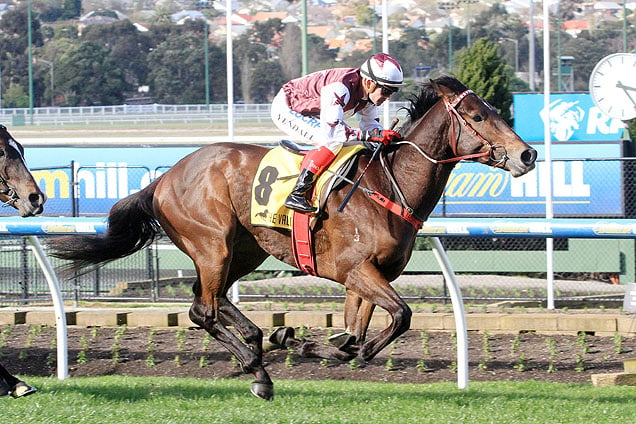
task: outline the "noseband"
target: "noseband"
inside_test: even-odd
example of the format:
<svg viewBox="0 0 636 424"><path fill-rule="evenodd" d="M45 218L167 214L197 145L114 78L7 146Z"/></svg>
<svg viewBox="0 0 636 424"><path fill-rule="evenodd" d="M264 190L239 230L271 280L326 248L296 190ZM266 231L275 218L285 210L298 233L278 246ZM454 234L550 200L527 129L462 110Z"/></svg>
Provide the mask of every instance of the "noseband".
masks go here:
<svg viewBox="0 0 636 424"><path fill-rule="evenodd" d="M9 199L5 201L0 201L2 203L2 207L12 206L16 202L20 199L16 191L8 184L7 179L2 173L6 173L6 170L3 166L3 171L0 175L0 194L5 196ZM4 159L6 161L6 155Z"/></svg>
<svg viewBox="0 0 636 424"><path fill-rule="evenodd" d="M0 195L4 195L8 197L8 201L2 201L2 207L12 206L15 202L19 200L19 197L14 189L10 187L4 177L0 176L0 184L3 188L0 188Z"/></svg>

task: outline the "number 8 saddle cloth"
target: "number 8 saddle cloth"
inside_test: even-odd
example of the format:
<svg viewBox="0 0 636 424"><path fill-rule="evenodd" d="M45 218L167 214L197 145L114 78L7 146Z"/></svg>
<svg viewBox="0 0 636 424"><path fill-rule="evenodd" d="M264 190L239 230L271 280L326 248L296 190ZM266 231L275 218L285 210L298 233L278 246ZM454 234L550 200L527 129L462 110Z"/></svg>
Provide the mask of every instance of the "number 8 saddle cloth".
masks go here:
<svg viewBox="0 0 636 424"><path fill-rule="evenodd" d="M263 158L255 175L252 185L251 210L251 225L272 227L292 230L292 223L293 211L284 206L284 201L294 187L298 176L303 154L296 145L284 139L281 145L270 150ZM354 162L354 155L365 148L362 144L343 147L328 169L317 180L310 203L316 203L318 199L322 199L317 206L320 210L326 200L328 192L343 179L337 176L346 174Z"/></svg>

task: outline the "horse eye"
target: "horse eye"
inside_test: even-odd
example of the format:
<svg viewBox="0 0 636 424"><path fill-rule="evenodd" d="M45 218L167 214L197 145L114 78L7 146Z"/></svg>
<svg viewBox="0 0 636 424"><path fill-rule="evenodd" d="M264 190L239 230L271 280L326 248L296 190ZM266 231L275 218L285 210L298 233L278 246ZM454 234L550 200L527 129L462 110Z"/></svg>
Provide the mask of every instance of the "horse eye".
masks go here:
<svg viewBox="0 0 636 424"><path fill-rule="evenodd" d="M0 149L0 157L4 156L5 155L5 151Z"/></svg>
<svg viewBox="0 0 636 424"><path fill-rule="evenodd" d="M477 122L481 122L483 119L481 115L475 115L472 117L473 121Z"/></svg>

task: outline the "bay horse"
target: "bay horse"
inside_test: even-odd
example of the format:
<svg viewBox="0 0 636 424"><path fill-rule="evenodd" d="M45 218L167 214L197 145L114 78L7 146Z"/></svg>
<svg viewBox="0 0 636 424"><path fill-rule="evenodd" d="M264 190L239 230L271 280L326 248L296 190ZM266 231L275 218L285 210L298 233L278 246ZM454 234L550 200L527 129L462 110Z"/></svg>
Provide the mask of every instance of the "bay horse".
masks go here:
<svg viewBox="0 0 636 424"><path fill-rule="evenodd" d="M363 183L392 202L402 212L394 213L377 202L372 202L363 190L356 190L342 213L337 210L348 191L347 186L330 193L323 211L326 216L314 229L315 268L320 276L343 284L347 292L345 323L356 339L339 347L295 339L289 329L280 328L270 338L281 345L298 347L297 352L305 356L332 357L346 360L357 356L368 361L410 327L411 310L390 284L404 269L411 255L418 227L414 224L427 218L439 200L455 164L464 158L509 171L512 176L521 176L534 168L536 151L520 139L491 106L452 76L442 76L425 83L407 111L409 116L400 130L406 139L373 163L365 155L358 160L356 175L366 168ZM142 190L117 202L110 210L106 234L59 237L49 241L49 252L54 256L68 260L66 271L79 272L131 254L150 244L162 227L173 242L193 260L198 278L193 287L194 299L189 314L192 321L206 330L238 359L245 373L254 373L251 392L262 399L271 400L274 394L273 384L263 364L263 332L227 299L227 291L234 282L255 269L270 255L290 265L295 265L289 231L250 225L251 185L260 161L269 149L263 146L229 143L219 143L204 147L180 160L167 172ZM372 311L376 305L390 313L392 323L371 340L365 341L365 334Z"/></svg>
<svg viewBox="0 0 636 424"><path fill-rule="evenodd" d="M0 124L0 201L3 205L10 206L18 210L19 214L23 217L34 216L42 213L46 197L37 184L26 164L24 156L24 147L12 137L5 126Z"/></svg>
<svg viewBox="0 0 636 424"><path fill-rule="evenodd" d="M4 125L0 125L0 202L4 205L17 209L22 217L35 216L42 212L46 197L37 184L26 164L24 157L24 147L12 137ZM35 388L18 379L12 375L0 364L0 396L10 394L14 397L26 396L35 392Z"/></svg>

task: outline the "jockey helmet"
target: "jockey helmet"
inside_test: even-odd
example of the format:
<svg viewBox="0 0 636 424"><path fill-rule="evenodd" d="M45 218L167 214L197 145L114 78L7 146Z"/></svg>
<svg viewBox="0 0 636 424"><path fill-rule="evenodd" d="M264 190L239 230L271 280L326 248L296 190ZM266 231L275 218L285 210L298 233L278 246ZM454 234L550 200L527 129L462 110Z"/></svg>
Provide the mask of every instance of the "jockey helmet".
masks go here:
<svg viewBox="0 0 636 424"><path fill-rule="evenodd" d="M364 62L360 69L360 73L365 77L370 79L378 84L382 86L397 87L403 85L403 72L400 65L394 58L387 54L383 53L379 53L372 56Z"/></svg>

